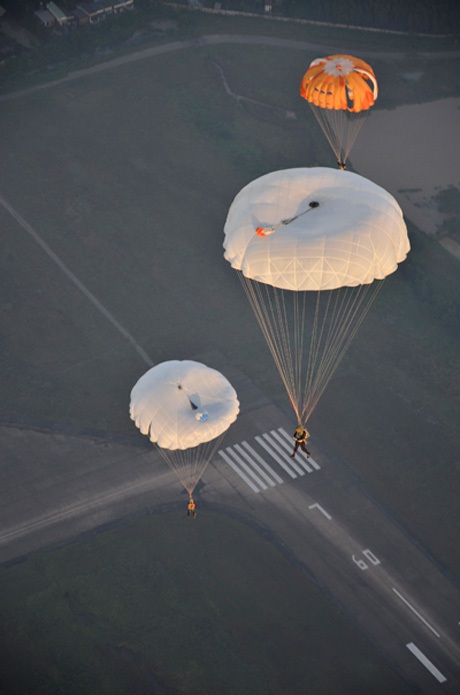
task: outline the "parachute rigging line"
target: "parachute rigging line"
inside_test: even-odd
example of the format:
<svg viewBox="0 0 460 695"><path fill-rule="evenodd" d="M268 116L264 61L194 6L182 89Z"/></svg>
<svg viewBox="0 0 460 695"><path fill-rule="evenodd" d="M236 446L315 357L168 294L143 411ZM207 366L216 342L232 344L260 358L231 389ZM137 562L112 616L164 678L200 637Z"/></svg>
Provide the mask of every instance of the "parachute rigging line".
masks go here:
<svg viewBox="0 0 460 695"><path fill-rule="evenodd" d="M300 94L309 104L335 154L340 168L344 169L351 149L362 126L364 119L378 97L378 84L372 67L361 59L350 55L336 54L313 60L301 80Z"/></svg>
<svg viewBox="0 0 460 695"><path fill-rule="evenodd" d="M285 388L291 405L299 423L306 425L321 397L383 285L383 280L355 287L344 287L333 290L294 292L251 280L238 270L238 275L268 346Z"/></svg>
<svg viewBox="0 0 460 695"><path fill-rule="evenodd" d="M190 496L192 496L196 486L204 473L210 462L214 457L224 438L226 433L224 432L215 439L192 448L181 450L171 450L155 445L155 449L159 452L165 462L175 473L179 481Z"/></svg>
<svg viewBox="0 0 460 695"><path fill-rule="evenodd" d="M330 109L320 109L313 104L309 104L313 112L336 157L338 165L341 169L345 169L350 152L368 115L368 111L354 112L349 112L337 111Z"/></svg>

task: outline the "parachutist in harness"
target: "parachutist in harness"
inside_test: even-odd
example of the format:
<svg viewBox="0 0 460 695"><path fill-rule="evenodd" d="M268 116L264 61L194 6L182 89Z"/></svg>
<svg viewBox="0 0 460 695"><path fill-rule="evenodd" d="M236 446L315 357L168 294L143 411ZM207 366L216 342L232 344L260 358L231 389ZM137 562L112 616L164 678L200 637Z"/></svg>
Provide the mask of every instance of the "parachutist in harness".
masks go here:
<svg viewBox="0 0 460 695"><path fill-rule="evenodd" d="M191 495L187 506L187 516L193 515L193 518L196 518L196 505Z"/></svg>
<svg viewBox="0 0 460 695"><path fill-rule="evenodd" d="M295 442L293 451L290 458L294 458L299 447L305 452L308 458L310 457L310 453L306 447L306 442L310 435L308 431L303 426L298 426L295 431L293 437Z"/></svg>
<svg viewBox="0 0 460 695"><path fill-rule="evenodd" d="M345 170L346 168L346 163L339 160L338 159L338 163L337 161L340 170Z"/></svg>

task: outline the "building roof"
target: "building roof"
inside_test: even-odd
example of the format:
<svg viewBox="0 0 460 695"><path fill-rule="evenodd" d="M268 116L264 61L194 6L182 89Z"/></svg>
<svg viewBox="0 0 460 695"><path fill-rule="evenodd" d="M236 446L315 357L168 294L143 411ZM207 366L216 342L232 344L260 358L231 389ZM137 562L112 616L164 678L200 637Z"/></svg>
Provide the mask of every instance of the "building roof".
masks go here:
<svg viewBox="0 0 460 695"><path fill-rule="evenodd" d="M79 7L77 6L72 12L73 16L78 20L85 18L87 18L87 14Z"/></svg>
<svg viewBox="0 0 460 695"><path fill-rule="evenodd" d="M71 15L68 15L53 2L52 1L47 3L46 7L52 15L56 18L58 22L64 22L70 18L71 18Z"/></svg>
<svg viewBox="0 0 460 695"><path fill-rule="evenodd" d="M34 12L35 16L41 21L45 24L52 23L56 20L55 16L52 15L50 11L46 10L40 10Z"/></svg>
<svg viewBox="0 0 460 695"><path fill-rule="evenodd" d="M108 8L118 7L125 6L129 6L133 4L133 0L92 0L94 1L80 2L76 5L88 14L97 14L104 11Z"/></svg>

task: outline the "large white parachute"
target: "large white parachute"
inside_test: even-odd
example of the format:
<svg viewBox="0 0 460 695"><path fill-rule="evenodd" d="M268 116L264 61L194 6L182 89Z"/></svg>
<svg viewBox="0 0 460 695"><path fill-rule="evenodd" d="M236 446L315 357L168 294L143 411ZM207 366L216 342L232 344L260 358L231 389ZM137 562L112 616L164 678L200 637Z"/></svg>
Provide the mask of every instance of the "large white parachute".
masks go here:
<svg viewBox="0 0 460 695"><path fill-rule="evenodd" d="M159 450L190 495L226 431L236 419L239 411L239 404L235 390L227 379L218 371L198 362L188 360L163 362L150 369L140 378L131 391L130 416L142 433L158 446Z"/></svg>
<svg viewBox="0 0 460 695"><path fill-rule="evenodd" d="M237 195L229 209L224 231L225 257L237 271L281 376L299 424L307 422L378 292L384 278L394 272L410 250L406 227L399 204L387 191L363 177L349 171L319 167L294 169L272 172L250 183Z"/></svg>
<svg viewBox="0 0 460 695"><path fill-rule="evenodd" d="M230 208L225 227L225 258L246 277L281 288L295 291L312 290L331 290L341 287L367 284L376 279L382 279L396 270L397 264L405 259L410 247L401 210L396 200L384 189L359 175L346 171L318 167L283 170L270 173L248 184L235 198ZM264 237L254 233L257 228L272 229L278 227L273 233ZM279 224L290 219L294 220L287 224Z"/></svg>

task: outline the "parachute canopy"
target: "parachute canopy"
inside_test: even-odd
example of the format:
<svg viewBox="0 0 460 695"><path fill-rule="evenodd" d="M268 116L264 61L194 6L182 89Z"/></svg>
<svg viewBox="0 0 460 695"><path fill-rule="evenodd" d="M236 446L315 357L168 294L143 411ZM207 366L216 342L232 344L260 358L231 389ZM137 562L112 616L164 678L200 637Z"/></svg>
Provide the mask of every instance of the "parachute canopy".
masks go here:
<svg viewBox="0 0 460 695"><path fill-rule="evenodd" d="M376 101L378 94L378 85L373 69L361 59L347 55L333 55L313 60L301 81L300 93L303 98L314 105L324 109L345 110L351 112L358 112L369 109Z"/></svg>
<svg viewBox="0 0 460 695"><path fill-rule="evenodd" d="M330 290L345 286L364 285L393 273L409 252L409 245L406 226L398 203L387 191L365 178L355 173L322 167L292 169L272 172L250 183L236 196L229 210L224 231L225 258L248 278L280 288L294 291L313 290ZM261 237L255 233L256 227L273 226L277 227L270 236ZM278 224L294 217L293 221L287 224Z"/></svg>
<svg viewBox="0 0 460 695"><path fill-rule="evenodd" d="M305 425L383 284L379 281L395 271L398 263L404 260L410 248L402 212L395 199L383 189L365 178L350 172L319 167L294 169L272 172L248 184L236 197L230 207L225 225L225 257L237 272L281 377L299 424Z"/></svg>
<svg viewBox="0 0 460 695"><path fill-rule="evenodd" d="M235 390L221 373L198 362L185 360L180 362L175 360L162 363L150 369L137 382L131 392L130 416L142 433L148 436L191 497L209 462L218 448L229 426L236 420L239 410L239 404Z"/></svg>
<svg viewBox="0 0 460 695"><path fill-rule="evenodd" d="M336 156L340 168L345 168L347 158L366 117L378 97L378 85L372 67L359 58L347 55L333 55L314 60L302 78L300 88L300 94L309 104Z"/></svg>
<svg viewBox="0 0 460 695"><path fill-rule="evenodd" d="M225 377L217 371L195 361L179 361L175 360L162 363L152 368L140 378L132 390L131 394L130 415L141 432L149 437L152 442L157 443L159 447L172 450L185 450L213 440L226 431L235 420L239 411L239 403L234 389Z"/></svg>

